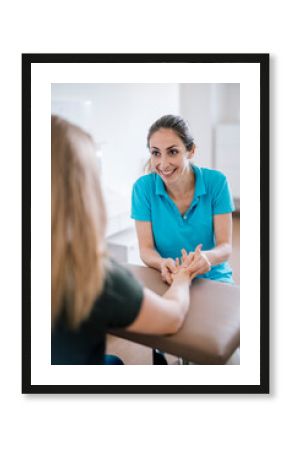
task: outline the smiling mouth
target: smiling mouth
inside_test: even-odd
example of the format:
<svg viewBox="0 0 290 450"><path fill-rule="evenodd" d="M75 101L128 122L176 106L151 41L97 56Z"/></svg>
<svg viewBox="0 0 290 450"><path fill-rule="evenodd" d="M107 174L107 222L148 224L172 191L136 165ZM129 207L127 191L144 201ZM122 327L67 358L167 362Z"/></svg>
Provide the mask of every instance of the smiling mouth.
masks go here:
<svg viewBox="0 0 290 450"><path fill-rule="evenodd" d="M171 176L176 170L177 169L172 169L174 170L167 171L163 171L159 170L159 172L162 176L166 177L166 178Z"/></svg>

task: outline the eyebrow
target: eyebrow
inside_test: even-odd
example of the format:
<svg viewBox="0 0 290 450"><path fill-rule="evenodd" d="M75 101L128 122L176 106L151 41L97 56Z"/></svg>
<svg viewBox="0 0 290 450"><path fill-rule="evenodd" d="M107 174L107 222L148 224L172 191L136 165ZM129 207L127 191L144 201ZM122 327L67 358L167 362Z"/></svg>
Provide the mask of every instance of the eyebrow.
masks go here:
<svg viewBox="0 0 290 450"><path fill-rule="evenodd" d="M173 148L178 148L178 144L173 144L175 145L172 145L165 149L168 150L169 150ZM149 148L159 150L161 150L157 147L153 146Z"/></svg>

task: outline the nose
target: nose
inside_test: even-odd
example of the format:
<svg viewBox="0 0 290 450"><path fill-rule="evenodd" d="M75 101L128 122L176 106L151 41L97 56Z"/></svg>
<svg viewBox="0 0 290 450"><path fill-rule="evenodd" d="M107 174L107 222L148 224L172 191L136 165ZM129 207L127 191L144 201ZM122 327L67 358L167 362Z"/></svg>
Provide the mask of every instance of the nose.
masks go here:
<svg viewBox="0 0 290 450"><path fill-rule="evenodd" d="M159 162L159 166L160 170L164 170L168 168L169 166L169 161L167 155L161 155L160 161Z"/></svg>

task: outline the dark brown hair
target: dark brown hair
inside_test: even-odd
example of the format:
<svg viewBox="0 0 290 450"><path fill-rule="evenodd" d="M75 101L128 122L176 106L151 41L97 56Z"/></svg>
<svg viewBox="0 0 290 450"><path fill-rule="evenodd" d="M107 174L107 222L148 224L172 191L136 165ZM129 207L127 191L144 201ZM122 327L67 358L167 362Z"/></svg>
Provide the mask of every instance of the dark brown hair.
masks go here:
<svg viewBox="0 0 290 450"><path fill-rule="evenodd" d="M163 128L170 129L176 133L183 142L187 150L190 151L194 145L194 140L190 131L189 127L187 123L181 116L173 115L164 115L153 123L150 128L148 132L147 139L147 145L149 149L149 142L152 135L159 130Z"/></svg>

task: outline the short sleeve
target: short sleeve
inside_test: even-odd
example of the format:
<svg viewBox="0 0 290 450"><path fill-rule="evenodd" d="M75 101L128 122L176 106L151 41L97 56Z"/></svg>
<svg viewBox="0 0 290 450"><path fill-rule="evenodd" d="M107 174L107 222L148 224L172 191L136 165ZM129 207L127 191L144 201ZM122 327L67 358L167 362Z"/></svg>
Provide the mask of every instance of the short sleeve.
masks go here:
<svg viewBox="0 0 290 450"><path fill-rule="evenodd" d="M212 202L213 210L213 215L220 214L224 214L232 212L235 210L234 204L232 196L227 178L221 173L217 171L217 179L215 180L214 187Z"/></svg>
<svg viewBox="0 0 290 450"><path fill-rule="evenodd" d="M151 221L151 209L149 193L149 186L145 182L144 176L134 184L132 191L131 215L132 219L143 221Z"/></svg>
<svg viewBox="0 0 290 450"><path fill-rule="evenodd" d="M130 325L136 318L140 310L143 299L143 287L126 268L114 261L110 261L110 265L108 269L103 291L97 302L98 310L102 312L107 328L126 327Z"/></svg>

